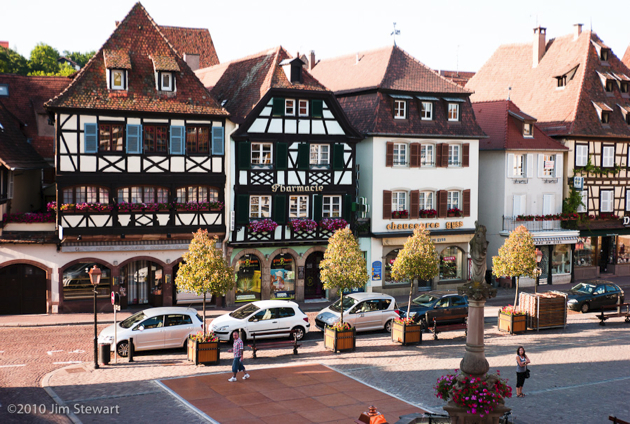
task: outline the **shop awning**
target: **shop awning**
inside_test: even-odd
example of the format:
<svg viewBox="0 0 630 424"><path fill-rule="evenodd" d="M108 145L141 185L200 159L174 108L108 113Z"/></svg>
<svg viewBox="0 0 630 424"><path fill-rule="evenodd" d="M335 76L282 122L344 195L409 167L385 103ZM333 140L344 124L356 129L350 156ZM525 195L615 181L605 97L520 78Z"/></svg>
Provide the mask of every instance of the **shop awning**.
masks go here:
<svg viewBox="0 0 630 424"><path fill-rule="evenodd" d="M534 235L534 245L551 245L572 244L576 244L578 241L578 235L572 236L554 236L550 237L540 236Z"/></svg>
<svg viewBox="0 0 630 424"><path fill-rule="evenodd" d="M595 237L602 236L600 237L611 236L626 235L630 235L630 228L612 228L608 229L588 230L586 229L580 231L580 237Z"/></svg>

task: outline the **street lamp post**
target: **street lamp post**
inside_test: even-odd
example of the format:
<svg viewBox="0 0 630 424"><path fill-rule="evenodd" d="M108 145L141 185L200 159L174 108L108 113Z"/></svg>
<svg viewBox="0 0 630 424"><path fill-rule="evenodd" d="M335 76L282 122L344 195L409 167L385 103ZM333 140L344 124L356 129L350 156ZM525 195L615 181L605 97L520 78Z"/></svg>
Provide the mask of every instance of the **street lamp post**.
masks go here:
<svg viewBox="0 0 630 424"><path fill-rule="evenodd" d="M542 275L542 270L540 267L540 262L542 261L543 255L542 251L537 248L536 249L536 260L537 266L535 272L536 277L535 288L535 293L537 293L537 288L539 285L539 280L541 273Z"/></svg>
<svg viewBox="0 0 630 424"><path fill-rule="evenodd" d="M100 282L101 277L102 273L100 269L95 264L92 269L88 272L90 279L90 281L94 288L94 343L94 363L95 369L99 369L98 360L98 356L97 323L97 287Z"/></svg>

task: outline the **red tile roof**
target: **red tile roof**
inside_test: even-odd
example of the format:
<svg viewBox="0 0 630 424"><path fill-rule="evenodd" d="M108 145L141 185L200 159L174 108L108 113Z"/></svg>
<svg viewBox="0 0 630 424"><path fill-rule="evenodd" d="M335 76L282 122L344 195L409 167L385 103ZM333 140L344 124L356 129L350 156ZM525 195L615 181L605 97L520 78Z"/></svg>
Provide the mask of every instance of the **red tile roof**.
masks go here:
<svg viewBox="0 0 630 424"><path fill-rule="evenodd" d="M292 57L285 49L280 46L279 47L262 52L240 59L196 71L196 75L200 78L204 85L219 102L227 101L224 106L230 113L232 120L237 123L242 123L251 111L270 89L282 89L320 91L329 91L321 84L303 67L302 72L303 83L291 83L283 70L279 65L282 61Z"/></svg>
<svg viewBox="0 0 630 424"><path fill-rule="evenodd" d="M508 95L508 88L511 87L510 98L521 107L538 118L538 125L550 135L619 136L630 137L630 128L619 111L612 112L610 125L602 125L592 102L601 102L612 106L616 103L628 104L628 99L616 89L611 93L606 93L597 72L630 75L630 71L611 51L608 62L600 62L594 43L604 45L594 32L584 31L576 40L572 35L560 37L547 41L545 53L537 67L532 66L532 43L503 45L498 48L492 56L465 86L474 92L472 97L473 103L505 99ZM556 77L568 74L567 85L563 88L558 88ZM576 71L571 79L569 71Z"/></svg>
<svg viewBox="0 0 630 424"><path fill-rule="evenodd" d="M65 91L46 104L53 109L88 109L210 115L228 115L209 94L188 66L161 32L159 28L140 3L136 3L126 17L116 28L104 45L77 75ZM157 91L152 58L158 56L168 57L175 61L181 70L176 76L177 94L165 96ZM115 52L115 56L122 57L125 53L129 57L131 68L128 73L129 77L128 90L111 91L107 89L106 74L106 63L109 59L109 52Z"/></svg>
<svg viewBox="0 0 630 424"><path fill-rule="evenodd" d="M39 136L37 116L45 113L44 102L58 94L70 84L71 79L66 77L25 76L10 74L0 74L0 84L7 84L9 88L9 97L0 97L0 102L22 123L21 130L41 156L52 159L54 155L54 136Z"/></svg>
<svg viewBox="0 0 630 424"><path fill-rule="evenodd" d="M39 169L49 167L48 163L38 154L31 144L28 143L26 138L20 129L20 121L0 102L0 164L10 169Z"/></svg>
<svg viewBox="0 0 630 424"><path fill-rule="evenodd" d="M342 93L376 88L405 91L443 93L469 93L469 91L441 76L397 46L390 46L383 48L319 61L311 71L313 75L336 93Z"/></svg>
<svg viewBox="0 0 630 424"><path fill-rule="evenodd" d="M189 28L166 26L159 26L160 29L182 58L187 54L197 54L200 56L199 61L199 67L203 68L220 64L219 60L208 29Z"/></svg>
<svg viewBox="0 0 630 424"><path fill-rule="evenodd" d="M528 121L535 119L520 110L512 101L506 100L472 103L477 121L489 138L480 140L480 150L505 150L509 149L522 150L569 150L564 145L548 136L534 123L533 137L523 137L523 130L522 121L514 116L515 115Z"/></svg>
<svg viewBox="0 0 630 424"><path fill-rule="evenodd" d="M466 84L475 74L475 72L456 71L442 70L435 70L438 74L446 78L464 88Z"/></svg>
<svg viewBox="0 0 630 424"><path fill-rule="evenodd" d="M622 61L626 66L626 67L630 68L630 45L629 45L625 52L624 57L623 55Z"/></svg>

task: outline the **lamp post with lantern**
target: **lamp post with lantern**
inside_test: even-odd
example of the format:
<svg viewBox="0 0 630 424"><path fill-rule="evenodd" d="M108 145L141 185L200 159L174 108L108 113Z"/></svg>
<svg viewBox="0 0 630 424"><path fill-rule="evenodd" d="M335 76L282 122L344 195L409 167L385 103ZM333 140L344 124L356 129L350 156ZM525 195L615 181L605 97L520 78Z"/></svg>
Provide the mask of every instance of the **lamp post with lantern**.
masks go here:
<svg viewBox="0 0 630 424"><path fill-rule="evenodd" d="M541 263L543 257L543 253L540 249L536 248L536 260L537 266L535 272L536 277L535 288L535 293L537 293L537 289L539 285L539 280L541 273L542 275L542 270L540 267L540 261Z"/></svg>
<svg viewBox="0 0 630 424"><path fill-rule="evenodd" d="M91 284L93 285L94 291L94 365L95 369L99 369L98 360L98 354L97 315L97 287L100 282L102 271L95 264L92 269L88 272L90 279Z"/></svg>

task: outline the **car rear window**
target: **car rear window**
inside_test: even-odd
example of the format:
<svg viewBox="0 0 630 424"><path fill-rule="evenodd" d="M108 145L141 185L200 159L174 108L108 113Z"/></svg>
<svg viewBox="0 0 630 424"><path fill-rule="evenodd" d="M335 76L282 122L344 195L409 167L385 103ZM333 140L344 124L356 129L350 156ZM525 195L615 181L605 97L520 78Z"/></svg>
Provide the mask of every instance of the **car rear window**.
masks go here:
<svg viewBox="0 0 630 424"><path fill-rule="evenodd" d="M608 285L606 286L607 292L612 293L617 293L619 291L617 287L616 286Z"/></svg>
<svg viewBox="0 0 630 424"><path fill-rule="evenodd" d="M379 309L382 310L387 310L390 306L392 301L390 300L392 299L381 299L380 302Z"/></svg>
<svg viewBox="0 0 630 424"><path fill-rule="evenodd" d="M243 319L254 313L260 309L260 308L253 304L248 304L230 313L229 316L230 316L237 319Z"/></svg>
<svg viewBox="0 0 630 424"><path fill-rule="evenodd" d="M283 307L285 308L278 308L280 309L278 318L284 318L291 317L295 316L295 312L293 308L289 308Z"/></svg>
<svg viewBox="0 0 630 424"><path fill-rule="evenodd" d="M452 298L452 302L453 306L457 307L466 306L466 300L462 297L457 296Z"/></svg>

